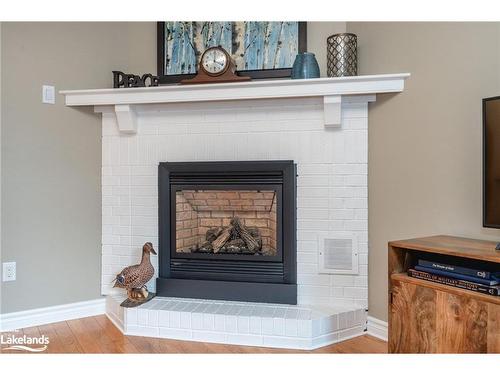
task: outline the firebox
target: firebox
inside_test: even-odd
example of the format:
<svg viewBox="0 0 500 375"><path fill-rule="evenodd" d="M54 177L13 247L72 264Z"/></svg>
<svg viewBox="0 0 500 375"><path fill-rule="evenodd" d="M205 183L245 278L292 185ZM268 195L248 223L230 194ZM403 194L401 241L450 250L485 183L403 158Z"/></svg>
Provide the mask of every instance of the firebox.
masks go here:
<svg viewBox="0 0 500 375"><path fill-rule="evenodd" d="M240 161L236 162L165 162L159 164L159 276L157 280L157 294L161 296L214 299L241 301L297 304L296 269L296 167L293 161Z"/></svg>

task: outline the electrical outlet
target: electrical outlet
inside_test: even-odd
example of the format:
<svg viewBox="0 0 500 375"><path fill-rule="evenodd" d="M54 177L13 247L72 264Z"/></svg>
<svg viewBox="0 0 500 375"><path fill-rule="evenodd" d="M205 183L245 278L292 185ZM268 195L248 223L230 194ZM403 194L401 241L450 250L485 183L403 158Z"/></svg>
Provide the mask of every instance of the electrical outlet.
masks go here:
<svg viewBox="0 0 500 375"><path fill-rule="evenodd" d="M3 264L3 268L2 273L3 277L2 278L4 282L9 281L15 281L16 279L16 262L4 262Z"/></svg>
<svg viewBox="0 0 500 375"><path fill-rule="evenodd" d="M53 86L47 85L43 85L42 88L42 103L49 104L55 104L55 87Z"/></svg>

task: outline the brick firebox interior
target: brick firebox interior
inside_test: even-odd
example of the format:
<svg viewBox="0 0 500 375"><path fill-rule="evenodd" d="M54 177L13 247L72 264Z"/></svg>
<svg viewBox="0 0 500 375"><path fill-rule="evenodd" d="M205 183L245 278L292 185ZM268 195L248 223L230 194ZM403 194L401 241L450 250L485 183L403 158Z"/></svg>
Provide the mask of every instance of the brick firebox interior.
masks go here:
<svg viewBox="0 0 500 375"><path fill-rule="evenodd" d="M213 190L183 190L176 193L176 232L177 252L191 252L191 248L204 242L208 230L220 227L227 227L232 219L237 216L246 227L257 229L262 237L262 247L265 254L275 255L277 247L277 217L276 210L277 200L275 191L259 191L241 190L235 191Z"/></svg>

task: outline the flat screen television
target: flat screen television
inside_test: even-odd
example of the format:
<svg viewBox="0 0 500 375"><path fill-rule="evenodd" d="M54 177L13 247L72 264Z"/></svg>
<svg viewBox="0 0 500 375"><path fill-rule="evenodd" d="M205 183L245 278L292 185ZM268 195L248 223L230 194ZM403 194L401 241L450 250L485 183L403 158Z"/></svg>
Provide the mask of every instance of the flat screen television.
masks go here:
<svg viewBox="0 0 500 375"><path fill-rule="evenodd" d="M500 96L483 99L483 227L500 228Z"/></svg>

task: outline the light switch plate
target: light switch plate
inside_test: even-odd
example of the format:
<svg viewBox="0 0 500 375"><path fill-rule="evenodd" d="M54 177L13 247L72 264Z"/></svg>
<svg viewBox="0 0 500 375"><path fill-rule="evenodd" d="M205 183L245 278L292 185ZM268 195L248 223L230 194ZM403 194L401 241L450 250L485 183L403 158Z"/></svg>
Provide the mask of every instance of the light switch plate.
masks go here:
<svg viewBox="0 0 500 375"><path fill-rule="evenodd" d="M55 87L53 86L47 85L43 85L42 88L42 102L46 104L55 104Z"/></svg>
<svg viewBox="0 0 500 375"><path fill-rule="evenodd" d="M3 263L2 272L2 281L15 281L16 279L16 262L5 262Z"/></svg>

